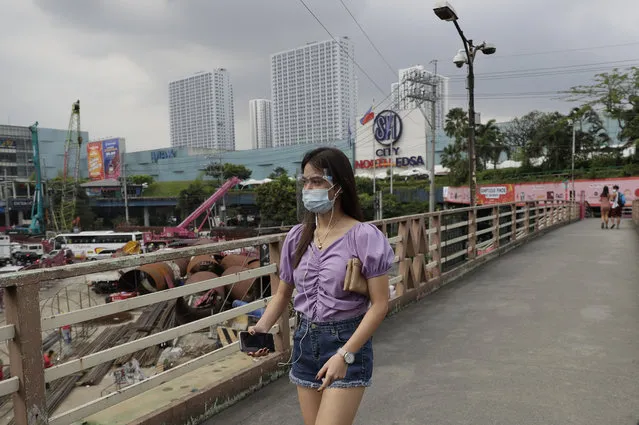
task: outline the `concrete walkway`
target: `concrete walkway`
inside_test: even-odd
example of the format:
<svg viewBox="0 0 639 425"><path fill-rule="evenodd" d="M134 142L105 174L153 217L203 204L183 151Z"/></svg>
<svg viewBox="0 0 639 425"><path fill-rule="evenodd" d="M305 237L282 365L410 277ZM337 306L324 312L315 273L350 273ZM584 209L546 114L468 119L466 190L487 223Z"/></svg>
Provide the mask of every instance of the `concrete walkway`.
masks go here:
<svg viewBox="0 0 639 425"><path fill-rule="evenodd" d="M373 386L367 392L355 423L363 425L437 424L510 425L595 425L638 424L639 413L639 236L627 219L619 230L600 230L598 220L591 219L556 230L479 269L474 274L444 288L385 321L375 339L375 369ZM249 423L264 425L302 424L294 386L283 378L209 420L208 424L239 425Z"/></svg>

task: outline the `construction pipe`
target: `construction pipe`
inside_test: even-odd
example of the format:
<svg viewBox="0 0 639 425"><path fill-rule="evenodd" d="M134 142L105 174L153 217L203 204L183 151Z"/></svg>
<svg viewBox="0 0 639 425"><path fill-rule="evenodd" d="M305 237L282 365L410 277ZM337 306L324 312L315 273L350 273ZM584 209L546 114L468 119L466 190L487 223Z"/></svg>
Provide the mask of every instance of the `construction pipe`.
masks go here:
<svg viewBox="0 0 639 425"><path fill-rule="evenodd" d="M196 295L194 302L188 303L184 297L179 297L176 301L176 316L179 324L183 324L209 316L213 310L219 310L219 305L224 301L225 293L224 287L220 287L211 289L202 295ZM203 271L191 275L185 282L186 285L220 277L213 272ZM200 307L205 305L207 307Z"/></svg>
<svg viewBox="0 0 639 425"><path fill-rule="evenodd" d="M173 261L178 267L180 271L180 274L182 277L187 275L187 270L190 260L189 256L185 258L182 258L174 260Z"/></svg>
<svg viewBox="0 0 639 425"><path fill-rule="evenodd" d="M226 270L231 267L237 266L251 268L251 269L259 267L259 258L254 257L246 255L234 254L230 254L225 256L220 262L225 271Z"/></svg>
<svg viewBox="0 0 639 425"><path fill-rule="evenodd" d="M216 260L212 255L199 255L191 258L187 266L186 272L189 276L196 273L204 271L209 271L213 272L217 271L220 272L220 266Z"/></svg>
<svg viewBox="0 0 639 425"><path fill-rule="evenodd" d="M230 300L253 301L254 297L253 291L252 291L254 283L258 282L258 278L250 278L226 286L227 293L230 292ZM236 266L231 266L224 270L223 276L232 275L249 269L248 267Z"/></svg>
<svg viewBox="0 0 639 425"><path fill-rule="evenodd" d="M147 264L128 271L123 274L118 281L118 286L120 290L127 291L136 291L143 294L159 291L174 287L180 279L180 271L178 266L173 264L164 263L157 263Z"/></svg>

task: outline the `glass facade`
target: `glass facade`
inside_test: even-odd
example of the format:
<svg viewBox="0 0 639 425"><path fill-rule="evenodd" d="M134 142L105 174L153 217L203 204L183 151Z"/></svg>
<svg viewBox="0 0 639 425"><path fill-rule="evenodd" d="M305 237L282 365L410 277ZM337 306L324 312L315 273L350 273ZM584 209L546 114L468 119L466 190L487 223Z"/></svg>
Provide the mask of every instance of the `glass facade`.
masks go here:
<svg viewBox="0 0 639 425"><path fill-rule="evenodd" d="M125 155L125 162L128 175L150 175L157 181L190 181L194 180L203 174L207 166L212 163L229 163L243 165L252 170L251 178L259 180L266 178L278 167L286 169L290 177L299 173L301 162L305 153L320 146L315 144L307 144L275 148L260 149L259 152L252 150L225 152L187 148L166 148L149 151L132 152ZM352 150L347 140L330 144L344 152L352 162Z"/></svg>

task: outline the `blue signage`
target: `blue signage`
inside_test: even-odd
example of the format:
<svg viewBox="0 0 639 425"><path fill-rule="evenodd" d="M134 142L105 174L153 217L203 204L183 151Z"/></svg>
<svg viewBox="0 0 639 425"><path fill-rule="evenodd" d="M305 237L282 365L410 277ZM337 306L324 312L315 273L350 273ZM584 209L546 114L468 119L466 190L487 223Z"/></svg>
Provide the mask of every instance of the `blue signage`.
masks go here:
<svg viewBox="0 0 639 425"><path fill-rule="evenodd" d="M157 163L160 159L169 159L177 157L177 150L175 149L165 149L167 150L153 151L151 153L151 159L153 163Z"/></svg>
<svg viewBox="0 0 639 425"><path fill-rule="evenodd" d="M395 112L391 110L383 110L375 117L373 127L374 136L376 141L383 145L389 146L398 141L401 136L403 128L403 124L400 116Z"/></svg>

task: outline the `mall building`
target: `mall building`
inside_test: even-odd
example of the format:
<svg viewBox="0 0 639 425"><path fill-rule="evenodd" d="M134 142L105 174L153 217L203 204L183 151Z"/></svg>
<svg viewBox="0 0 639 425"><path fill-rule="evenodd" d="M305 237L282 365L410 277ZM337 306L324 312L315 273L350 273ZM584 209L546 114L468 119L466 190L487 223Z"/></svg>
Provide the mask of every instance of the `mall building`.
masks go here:
<svg viewBox="0 0 639 425"><path fill-rule="evenodd" d="M356 175L386 177L392 168L394 174L411 171L424 174L430 168L426 153L428 139L428 152L430 152L431 140L430 129L419 109L396 112L380 110L381 115L363 125L358 122L358 128L353 136L355 150L350 140L337 141L331 144L344 152L352 163L354 156ZM320 145L307 144L251 150L219 152L194 148L168 148L146 151L133 152L125 154L126 175L150 175L157 181L191 181L202 175L207 166L212 163L224 163L241 164L252 170L251 179L261 180L268 177L276 167L283 167L291 177L299 173L303 157L305 153ZM453 141L438 129L436 136L435 164L440 164L440 153Z"/></svg>

